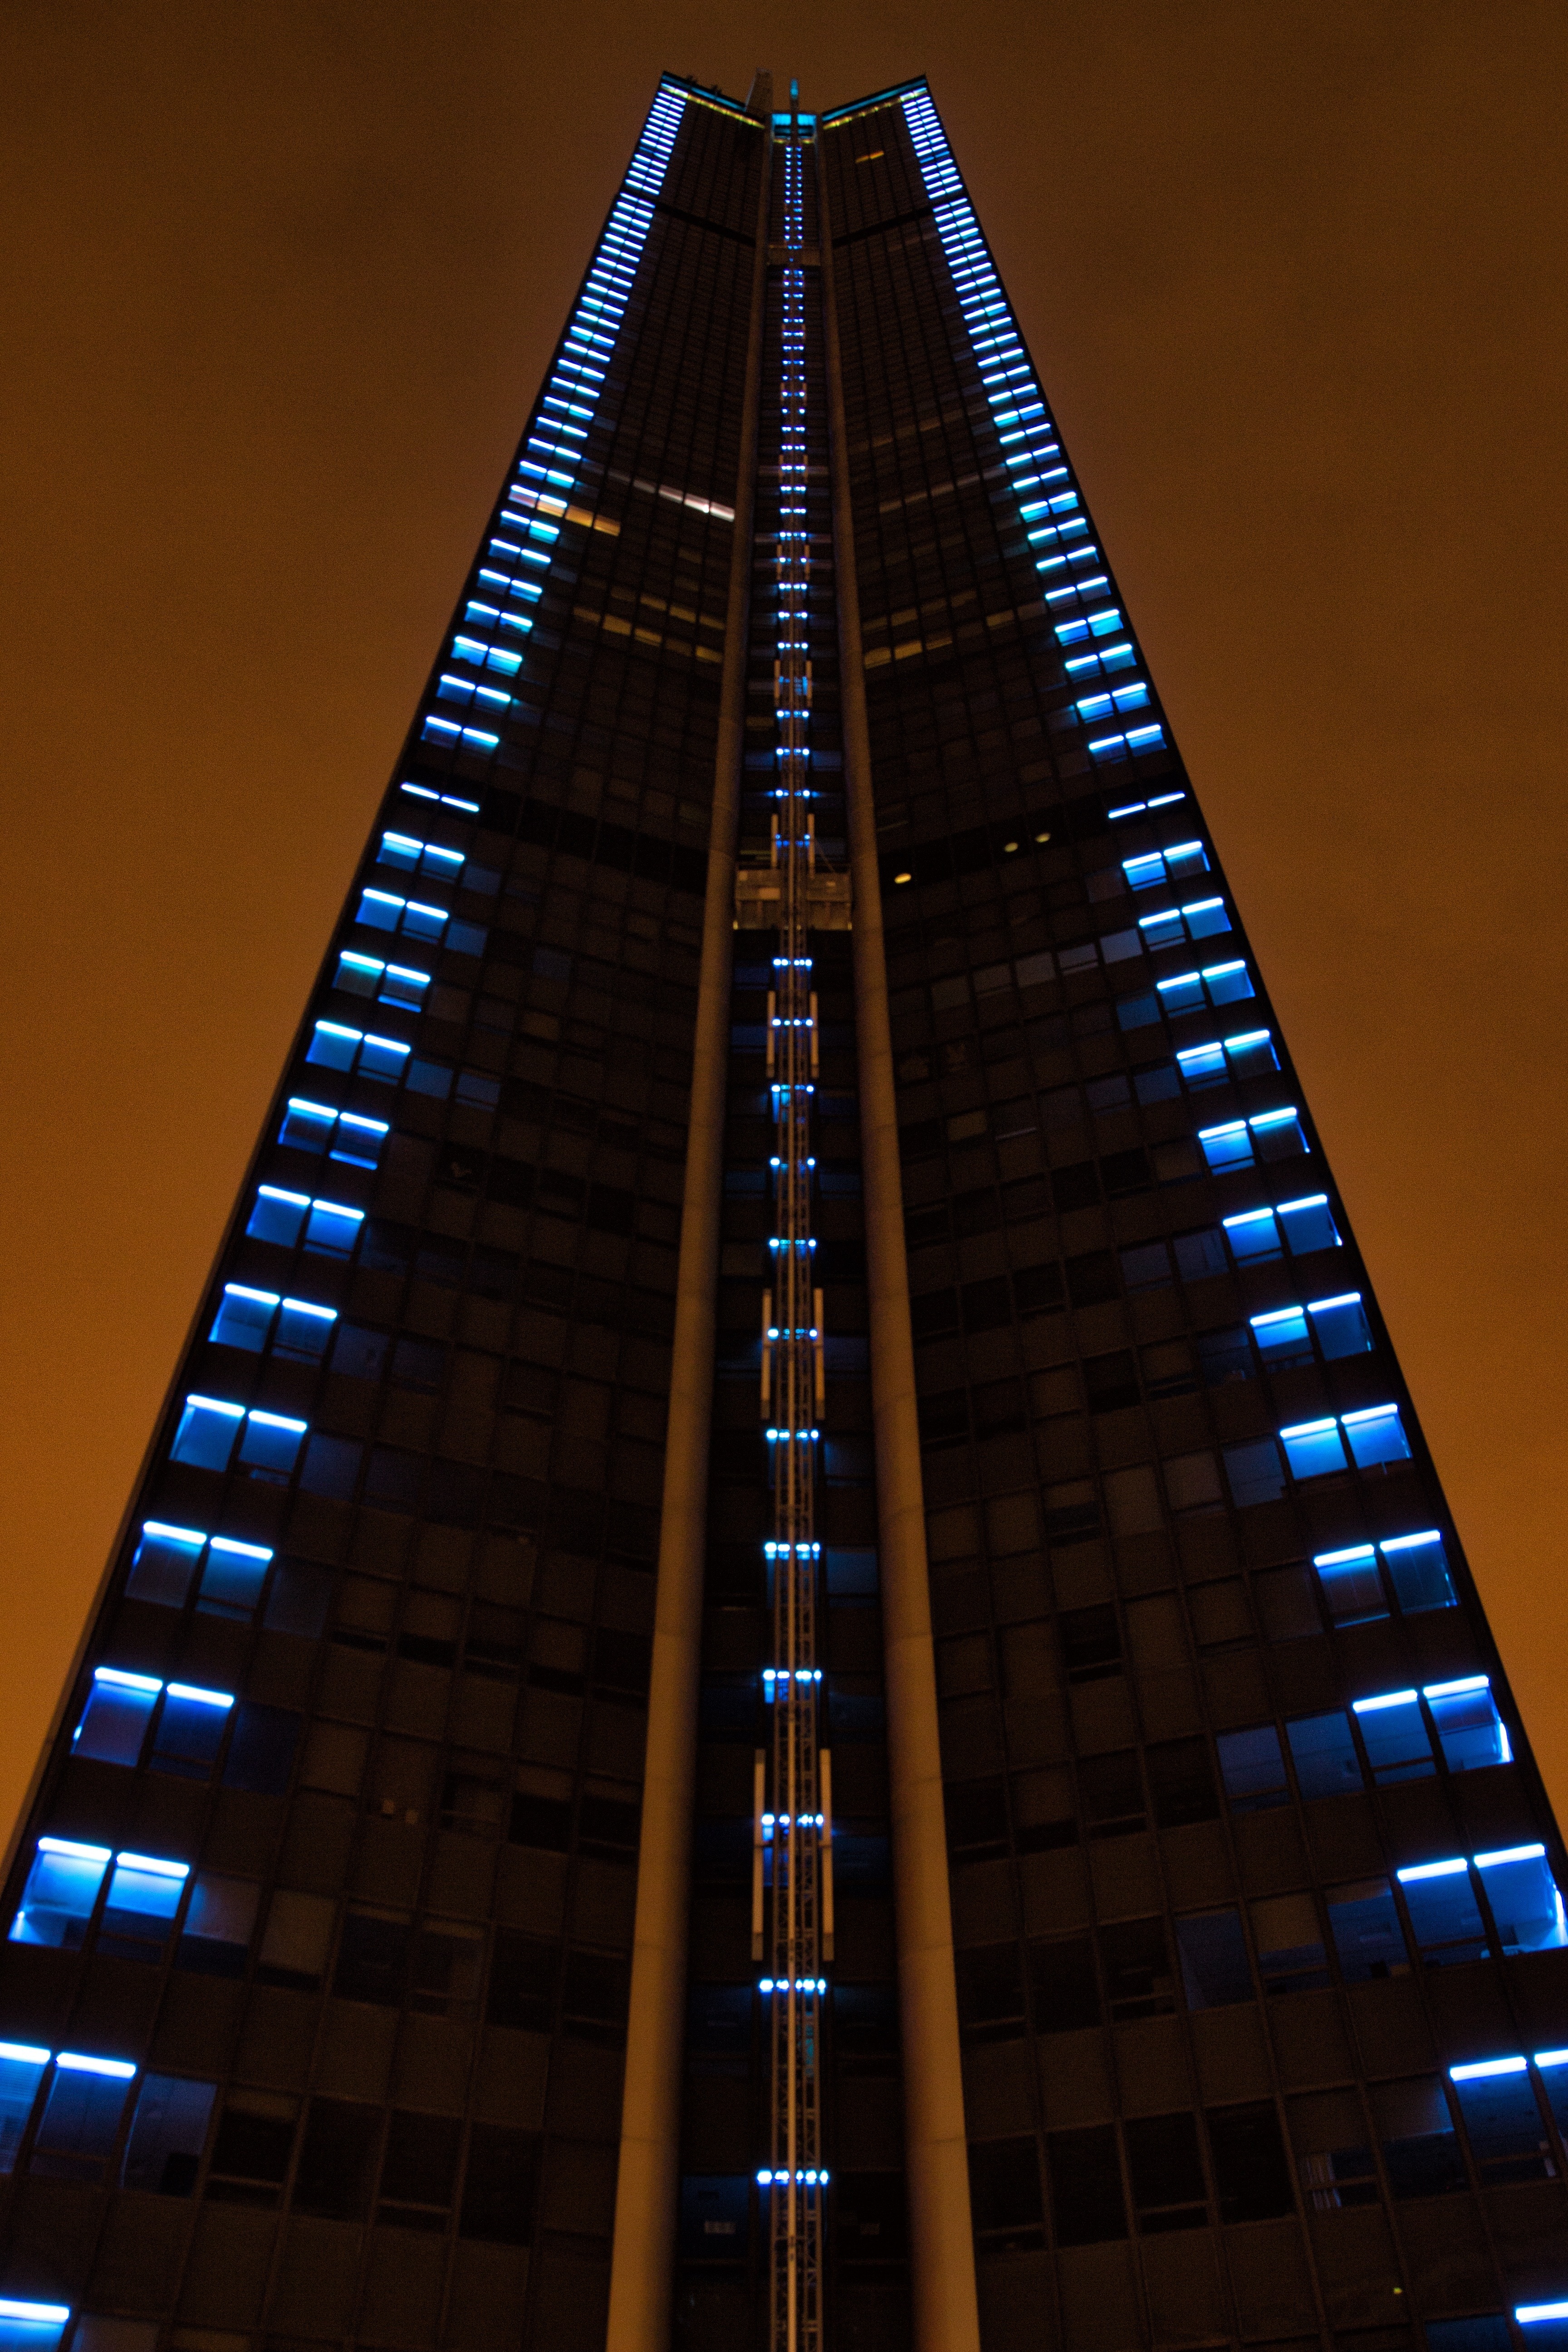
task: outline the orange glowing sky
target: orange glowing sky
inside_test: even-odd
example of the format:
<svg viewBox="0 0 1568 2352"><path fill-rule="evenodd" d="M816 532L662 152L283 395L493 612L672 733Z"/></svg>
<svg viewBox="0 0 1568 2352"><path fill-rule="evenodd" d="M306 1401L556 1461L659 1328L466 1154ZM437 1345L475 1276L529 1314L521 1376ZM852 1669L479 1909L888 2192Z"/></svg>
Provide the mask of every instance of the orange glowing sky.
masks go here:
<svg viewBox="0 0 1568 2352"><path fill-rule="evenodd" d="M1563 384L1568 367L1561 110L1568 11L1436 0L1125 0L1122 5L736 4L416 6L400 0L56 9L22 0L6 20L4 427L8 1004L5 1300L8 1703L0 1729L0 1812L18 1803L283 1054L443 624L661 67L743 92L760 58L824 107L927 71L1137 622L1292 1042L1548 1779L1568 1796L1562 1521L1564 809Z"/></svg>

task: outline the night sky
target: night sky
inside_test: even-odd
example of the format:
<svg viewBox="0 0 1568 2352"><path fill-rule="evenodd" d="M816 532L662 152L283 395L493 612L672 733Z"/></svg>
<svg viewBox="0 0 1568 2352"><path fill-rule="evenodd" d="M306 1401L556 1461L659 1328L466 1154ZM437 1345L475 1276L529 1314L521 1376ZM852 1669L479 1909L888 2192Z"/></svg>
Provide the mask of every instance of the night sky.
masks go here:
<svg viewBox="0 0 1568 2352"><path fill-rule="evenodd" d="M759 59L820 109L927 72L1242 903L1549 1780L1568 1799L1562 1522L1564 789L1563 428L1568 191L1561 144L1568 14L1561 5L1184 1L867 6L365 5L11 2L0 48L6 359L1 374L6 756L6 1706L0 1723L0 1811L8 1821L26 1781L293 1028L437 641L661 68L744 93Z"/></svg>

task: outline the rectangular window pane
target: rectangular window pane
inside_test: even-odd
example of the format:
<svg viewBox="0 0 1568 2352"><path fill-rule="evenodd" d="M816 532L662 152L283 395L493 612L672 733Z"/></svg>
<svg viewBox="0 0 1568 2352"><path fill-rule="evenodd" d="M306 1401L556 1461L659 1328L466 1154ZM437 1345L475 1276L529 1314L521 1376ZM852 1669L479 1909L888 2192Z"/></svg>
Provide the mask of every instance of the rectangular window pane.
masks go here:
<svg viewBox="0 0 1568 2352"><path fill-rule="evenodd" d="M1390 1887L1386 1879L1378 1878L1331 1887L1327 1895L1331 1937L1342 1974L1348 1984L1405 1973L1409 1965L1403 1934Z"/></svg>
<svg viewBox="0 0 1568 2352"><path fill-rule="evenodd" d="M216 2095L215 2084L153 2074L143 2077L127 2143L121 2176L122 2186L165 2196L186 2197L193 2193Z"/></svg>

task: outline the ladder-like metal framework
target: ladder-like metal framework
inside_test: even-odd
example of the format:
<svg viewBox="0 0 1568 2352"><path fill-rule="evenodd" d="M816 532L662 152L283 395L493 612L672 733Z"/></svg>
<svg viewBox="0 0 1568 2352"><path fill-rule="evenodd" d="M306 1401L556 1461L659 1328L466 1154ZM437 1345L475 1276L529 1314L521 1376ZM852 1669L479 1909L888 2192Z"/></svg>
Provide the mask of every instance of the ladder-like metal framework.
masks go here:
<svg viewBox="0 0 1568 2352"><path fill-rule="evenodd" d="M831 1801L828 1757L820 1745L816 1607L820 1557L813 1508L825 1397L821 1292L814 1280L812 1115L819 1060L818 1018L810 950L810 887L816 866L809 746L811 674L807 625L811 560L806 509L806 316L802 151L797 116L782 142L784 267L779 277L781 400L773 862L779 878L780 924L765 1035L774 1129L775 1234L771 1242L772 1281L763 1299L762 1396L774 1503L770 1558L773 1604L773 1664L763 1674L773 1725L771 1753L757 1751L752 1943L770 2017L771 2162L759 2171L769 2210L770 2352L821 2352L824 2168L820 2114L821 2038L826 1984L821 1969L832 1952Z"/></svg>

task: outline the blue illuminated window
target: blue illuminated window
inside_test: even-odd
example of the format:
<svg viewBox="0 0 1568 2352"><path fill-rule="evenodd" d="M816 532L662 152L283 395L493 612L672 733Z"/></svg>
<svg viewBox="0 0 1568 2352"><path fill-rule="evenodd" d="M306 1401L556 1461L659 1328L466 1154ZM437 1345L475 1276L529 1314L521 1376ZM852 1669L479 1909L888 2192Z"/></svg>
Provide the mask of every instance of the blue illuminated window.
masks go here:
<svg viewBox="0 0 1568 2352"><path fill-rule="evenodd" d="M338 1310L234 1284L226 1285L218 1312L208 1336L213 1341L260 1353L276 1324L273 1354L296 1360L317 1361L324 1353Z"/></svg>
<svg viewBox="0 0 1568 2352"><path fill-rule="evenodd" d="M1395 1405L1387 1404L1343 1415L1341 1423L1352 1456L1358 1467L1364 1468L1411 1459L1411 1450Z"/></svg>
<svg viewBox="0 0 1568 2352"><path fill-rule="evenodd" d="M1370 1350L1373 1343L1360 1294L1346 1295L1267 1313L1250 1318L1254 1338L1266 1364L1281 1366L1312 1360L1314 1339L1323 1357L1331 1360Z"/></svg>
<svg viewBox="0 0 1568 2352"><path fill-rule="evenodd" d="M280 1300L278 1295L231 1284L226 1286L208 1337L211 1341L257 1353L263 1349Z"/></svg>
<svg viewBox="0 0 1568 2352"><path fill-rule="evenodd" d="M132 2063L60 2052L57 2056L29 2165L31 2174L96 2184L102 2181L107 2160L112 2150L136 2070Z"/></svg>
<svg viewBox="0 0 1568 2352"><path fill-rule="evenodd" d="M433 975L407 967L387 963L348 950L341 950L333 984L338 991L406 1009L419 1010Z"/></svg>
<svg viewBox="0 0 1568 2352"><path fill-rule="evenodd" d="M305 1248L310 1252L341 1258L352 1254L365 1218L363 1212L329 1202L262 1185L246 1229L248 1236L291 1247L303 1236Z"/></svg>
<svg viewBox="0 0 1568 2352"><path fill-rule="evenodd" d="M354 920L361 926L432 942L439 941L449 919L447 910L421 901L410 900L368 887L363 887Z"/></svg>
<svg viewBox="0 0 1568 2352"><path fill-rule="evenodd" d="M216 1536L210 1542L197 1593L197 1612L248 1622L259 1602L263 1584L273 1556L269 1549Z"/></svg>
<svg viewBox="0 0 1568 2352"><path fill-rule="evenodd" d="M240 1463L261 1474L276 1479L286 1478L294 1465L307 1426L304 1422L252 1408L246 1417L246 1424L237 1456Z"/></svg>
<svg viewBox="0 0 1568 2352"><path fill-rule="evenodd" d="M1274 1368L1313 1360L1305 1307L1296 1307L1251 1318L1253 1337L1266 1365Z"/></svg>
<svg viewBox="0 0 1568 2352"><path fill-rule="evenodd" d="M205 1780L216 1762L235 1702L232 1695L177 1683L167 1684L153 1740L151 1760L153 1769L180 1777Z"/></svg>
<svg viewBox="0 0 1568 2352"><path fill-rule="evenodd" d="M300 1361L319 1361L324 1353L337 1318L337 1310L286 1297L281 1300L273 1348L273 1356Z"/></svg>
<svg viewBox="0 0 1568 2352"><path fill-rule="evenodd" d="M1337 1624L1349 1624L1384 1618L1391 1612L1384 1579L1392 1589L1395 1603L1405 1614L1458 1605L1441 1536L1432 1531L1386 1539L1378 1546L1365 1544L1315 1557L1314 1563L1331 1618Z"/></svg>
<svg viewBox="0 0 1568 2352"><path fill-rule="evenodd" d="M50 2054L47 2050L25 2044L0 2042L0 2176L13 2172L20 2145L29 2120Z"/></svg>
<svg viewBox="0 0 1568 2352"><path fill-rule="evenodd" d="M1211 1171L1218 1173L1305 1152L1309 1147L1298 1114L1293 1108L1261 1114L1199 1131L1198 1139ZM1228 1233L1234 1221L1226 1220Z"/></svg>
<svg viewBox="0 0 1568 2352"><path fill-rule="evenodd" d="M315 1023L306 1062L343 1071L357 1070L361 1076L395 1085L403 1077L411 1049L407 1045L355 1030L321 1019Z"/></svg>
<svg viewBox="0 0 1568 2352"><path fill-rule="evenodd" d="M0 2298L0 2352L55 2352L72 2314L68 2305Z"/></svg>
<svg viewBox="0 0 1568 2352"><path fill-rule="evenodd" d="M1192 841L1122 861L1129 886L1134 891L1159 887L1169 881L1178 881L1208 870L1209 861L1203 843Z"/></svg>
<svg viewBox="0 0 1568 2352"><path fill-rule="evenodd" d="M1300 1481L1345 1469L1348 1461L1338 1420L1331 1417L1279 1431L1279 1435L1292 1475Z"/></svg>
<svg viewBox="0 0 1568 2352"><path fill-rule="evenodd" d="M1176 1059L1181 1076L1189 1089L1196 1089L1228 1079L1264 1075L1279 1070L1279 1065L1270 1032L1265 1030L1243 1033L1228 1038L1179 1051Z"/></svg>
<svg viewBox="0 0 1568 2352"><path fill-rule="evenodd" d="M1498 2182L1551 2176L1555 2168L1544 2158L1541 2117L1526 2059L1521 2054L1448 2068L1473 2153L1484 2179Z"/></svg>
<svg viewBox="0 0 1568 2352"><path fill-rule="evenodd" d="M1513 1760L1507 1729L1500 1716L1486 1676L1477 1675L1424 1687L1422 1694L1430 1710L1445 1760L1450 1771L1484 1769Z"/></svg>
<svg viewBox="0 0 1568 2352"><path fill-rule="evenodd" d="M1341 1709L1293 1721L1287 1727L1291 1759L1302 1798L1309 1801L1362 1787L1363 1774L1347 1715Z"/></svg>
<svg viewBox="0 0 1568 2352"><path fill-rule="evenodd" d="M1384 1540L1377 1547L1401 1610L1409 1614L1429 1609L1457 1606L1457 1599L1448 1569L1442 1537L1435 1530Z"/></svg>
<svg viewBox="0 0 1568 2352"><path fill-rule="evenodd" d="M249 1412L223 1401L192 1395L184 1401L171 1458L191 1466L217 1471L226 1469L237 1446L237 1459L243 1465L268 1476L286 1476L292 1466L307 1425L302 1422L255 1409Z"/></svg>
<svg viewBox="0 0 1568 2352"><path fill-rule="evenodd" d="M452 658L509 677L515 676L523 664L521 656L510 650L489 646L479 641L464 635L458 635L453 641ZM469 606L470 614L484 611L482 607ZM443 687L459 682L443 679ZM490 615L491 619L499 619L500 615Z"/></svg>
<svg viewBox="0 0 1568 2352"><path fill-rule="evenodd" d="M465 861L462 854L397 832L383 833L376 862L405 872L418 872L455 884L460 880ZM458 805L468 807L475 805L465 803Z"/></svg>
<svg viewBox="0 0 1568 2352"><path fill-rule="evenodd" d="M1225 1218L1222 1223L1232 1254L1237 1262L1262 1261L1279 1257L1287 1247L1293 1255L1342 1244L1324 1195L1319 1194L1272 1208L1258 1209Z"/></svg>
<svg viewBox="0 0 1568 2352"><path fill-rule="evenodd" d="M384 1119L367 1119L355 1110L333 1110L325 1103L311 1103L295 1093L287 1103L277 1139L301 1152L322 1152L353 1169L373 1169L381 1163L381 1149L391 1132Z"/></svg>
<svg viewBox="0 0 1568 2352"><path fill-rule="evenodd" d="M111 1856L109 1849L47 1836L40 1837L18 1910L9 1930L8 1940L64 1949L80 1949Z"/></svg>
<svg viewBox="0 0 1568 2352"><path fill-rule="evenodd" d="M1216 896L1139 919L1139 927L1150 950L1179 944L1184 940L1194 940L1228 932L1232 925L1225 899Z"/></svg>
<svg viewBox="0 0 1568 2352"><path fill-rule="evenodd" d="M1458 1856L1399 1870L1397 1874L1410 1917L1417 1950L1429 1964L1458 1964L1487 1957L1490 1948L1467 1858Z"/></svg>
<svg viewBox="0 0 1568 2352"><path fill-rule="evenodd" d="M203 1533L152 1521L144 1522L126 1586L132 1596L161 1605L179 1607L185 1602L207 1541Z"/></svg>
<svg viewBox="0 0 1568 2352"><path fill-rule="evenodd" d="M99 1667L73 1736L72 1753L77 1757L132 1767L138 1763L163 1685L157 1678L106 1667Z"/></svg>
<svg viewBox="0 0 1568 2352"><path fill-rule="evenodd" d="M1390 1784L1435 1775L1436 1760L1415 1689L1379 1695L1353 1702L1352 1708L1367 1754L1369 1769L1375 1784Z"/></svg>
<svg viewBox="0 0 1568 2352"><path fill-rule="evenodd" d="M311 1200L304 1223L303 1245L307 1252L337 1258L352 1255L364 1221L364 1213L319 1198Z"/></svg>
<svg viewBox="0 0 1568 2352"><path fill-rule="evenodd" d="M1091 637L1098 639L1115 634L1123 625L1121 609L1112 606L1104 608L1058 626L1055 633L1059 644L1065 646ZM1026 520L1030 511L1026 508L1022 510Z"/></svg>
<svg viewBox="0 0 1568 2352"><path fill-rule="evenodd" d="M159 1958L181 1904L190 1872L187 1864L122 1852L115 1856L98 1937L98 1950L150 1962Z"/></svg>
<svg viewBox="0 0 1568 2352"><path fill-rule="evenodd" d="M1505 1952L1560 1948L1566 1942L1563 1899L1556 1887L1542 1845L1533 1843L1510 1849L1476 1854L1474 1858Z"/></svg>
<svg viewBox="0 0 1568 2352"><path fill-rule="evenodd" d="M172 1451L174 1460L194 1466L216 1471L226 1470L247 1416L244 1407L195 1395L185 1399Z"/></svg>

